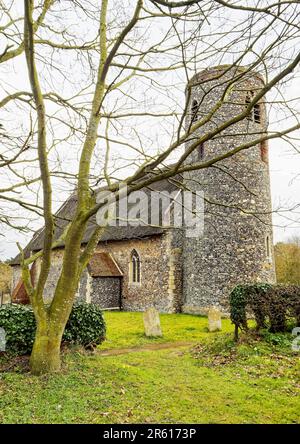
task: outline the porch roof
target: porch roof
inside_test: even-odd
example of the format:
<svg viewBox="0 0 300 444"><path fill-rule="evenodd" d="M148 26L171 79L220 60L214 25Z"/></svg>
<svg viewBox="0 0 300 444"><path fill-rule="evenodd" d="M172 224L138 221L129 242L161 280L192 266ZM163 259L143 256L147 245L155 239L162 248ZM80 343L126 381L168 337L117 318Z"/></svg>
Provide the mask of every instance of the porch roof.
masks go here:
<svg viewBox="0 0 300 444"><path fill-rule="evenodd" d="M111 254L104 252L97 252L93 254L93 255L87 267L89 272L92 277L122 277L123 273L114 259Z"/></svg>

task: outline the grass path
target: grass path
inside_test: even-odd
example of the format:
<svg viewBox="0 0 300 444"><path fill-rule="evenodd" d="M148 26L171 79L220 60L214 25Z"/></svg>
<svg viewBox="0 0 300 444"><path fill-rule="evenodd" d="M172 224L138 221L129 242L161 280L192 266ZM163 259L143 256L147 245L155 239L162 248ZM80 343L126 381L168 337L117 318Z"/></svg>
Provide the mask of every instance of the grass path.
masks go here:
<svg viewBox="0 0 300 444"><path fill-rule="evenodd" d="M191 342L170 342L172 343L152 344L146 345L139 347L126 348L106 350L99 350L98 349L97 354L101 356L114 356L131 353L138 352L149 351L153 351L169 349L175 349L183 347L188 347L193 345L195 343Z"/></svg>

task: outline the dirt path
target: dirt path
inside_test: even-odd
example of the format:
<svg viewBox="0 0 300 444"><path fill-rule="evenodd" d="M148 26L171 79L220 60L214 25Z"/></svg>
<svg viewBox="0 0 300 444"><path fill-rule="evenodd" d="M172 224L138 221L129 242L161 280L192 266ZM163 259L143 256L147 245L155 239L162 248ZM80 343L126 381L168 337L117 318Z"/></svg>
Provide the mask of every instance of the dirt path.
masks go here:
<svg viewBox="0 0 300 444"><path fill-rule="evenodd" d="M140 347L125 348L117 349L102 350L97 351L97 354L103 356L115 356L130 353L148 351L160 350L169 349L176 349L180 347L185 347L189 346L194 345L194 342L174 342L170 343L151 344Z"/></svg>

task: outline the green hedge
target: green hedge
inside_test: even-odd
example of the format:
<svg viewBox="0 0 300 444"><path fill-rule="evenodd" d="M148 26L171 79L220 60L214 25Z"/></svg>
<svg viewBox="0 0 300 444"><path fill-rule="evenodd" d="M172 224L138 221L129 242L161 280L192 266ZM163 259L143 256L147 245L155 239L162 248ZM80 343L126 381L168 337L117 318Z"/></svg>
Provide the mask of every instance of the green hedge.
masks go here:
<svg viewBox="0 0 300 444"><path fill-rule="evenodd" d="M74 306L70 315L63 337L63 341L71 343L80 344L86 347L99 345L104 341L106 333L106 327L102 311L97 304L85 304L81 303Z"/></svg>
<svg viewBox="0 0 300 444"><path fill-rule="evenodd" d="M0 326L6 331L6 350L16 353L23 354L30 353L33 345L36 327L34 315L31 307L22 305L11 304L9 305L4 305L0 307ZM63 336L63 342L82 345L86 347L89 346L95 346L101 344L105 338L106 330L105 323L101 309L97 305L91 304L76 304L73 308Z"/></svg>
<svg viewBox="0 0 300 444"><path fill-rule="evenodd" d="M247 314L253 314L255 318L257 329L266 328L271 332L282 332L286 331L289 319L295 320L297 325L300 325L300 287L293 285L273 285L265 283L258 284L238 285L233 290L230 295L230 307L231 319L235 326L235 339L238 339L238 329L248 330L247 319Z"/></svg>
<svg viewBox="0 0 300 444"><path fill-rule="evenodd" d="M28 306L21 305L10 304L0 306L0 326L5 330L6 336L6 351L10 351L22 354L25 354L31 351L33 344L36 327L36 324L33 312Z"/></svg>

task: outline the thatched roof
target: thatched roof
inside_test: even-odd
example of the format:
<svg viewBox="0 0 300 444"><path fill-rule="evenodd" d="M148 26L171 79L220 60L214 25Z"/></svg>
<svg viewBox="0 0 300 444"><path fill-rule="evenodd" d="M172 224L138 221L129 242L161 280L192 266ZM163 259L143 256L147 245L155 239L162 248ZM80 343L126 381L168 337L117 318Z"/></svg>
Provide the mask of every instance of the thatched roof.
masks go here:
<svg viewBox="0 0 300 444"><path fill-rule="evenodd" d="M161 235L165 230L164 228L157 226L151 226L150 212L149 210L149 217L143 226L142 224L134 226L130 225L126 226L118 226L108 226L101 239L101 242L143 238L156 235ZM56 226L54 236L54 240L58 240L61 236L65 228L74 216L76 210L77 194L73 193L58 210L55 216ZM141 189L144 191L150 196L151 191L165 191L169 193L179 190L178 182L179 183L181 179L177 177L175 180L163 180L155 183L149 188ZM33 237L24 250L25 257L29 257L32 252L41 250L43 248L44 234L44 227L35 232ZM86 244L89 240L97 225L96 220L96 215L89 220L83 239L82 243ZM9 263L12 265L20 265L20 253ZM61 242L57 247L64 247L64 242ZM155 211L160 211L160 209L156 207Z"/></svg>

